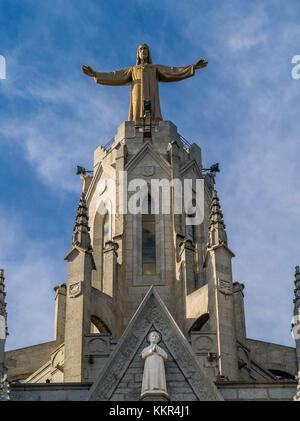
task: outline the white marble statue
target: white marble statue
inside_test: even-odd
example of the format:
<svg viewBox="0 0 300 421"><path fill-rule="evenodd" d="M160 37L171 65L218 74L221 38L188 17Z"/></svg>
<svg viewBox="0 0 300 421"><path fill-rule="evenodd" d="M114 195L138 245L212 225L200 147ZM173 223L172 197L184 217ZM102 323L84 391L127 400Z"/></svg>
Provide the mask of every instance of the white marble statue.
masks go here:
<svg viewBox="0 0 300 421"><path fill-rule="evenodd" d="M143 349L139 357L145 362L143 376L141 398L154 396L157 397L168 398L167 390L166 385L166 380L164 362L168 359L168 355L161 347L157 346L161 339L160 333L153 331L149 333L148 338L150 345Z"/></svg>

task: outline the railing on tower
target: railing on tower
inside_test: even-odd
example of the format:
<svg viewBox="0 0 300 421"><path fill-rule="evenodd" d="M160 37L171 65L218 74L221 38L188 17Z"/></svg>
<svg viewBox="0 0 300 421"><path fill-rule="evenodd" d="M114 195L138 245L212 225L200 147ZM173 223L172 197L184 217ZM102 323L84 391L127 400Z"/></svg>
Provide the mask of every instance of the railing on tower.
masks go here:
<svg viewBox="0 0 300 421"><path fill-rule="evenodd" d="M191 147L191 143L181 135L179 134L181 142L182 142L184 150L186 150L190 148Z"/></svg>
<svg viewBox="0 0 300 421"><path fill-rule="evenodd" d="M107 150L107 152L110 152L112 148L112 145L115 139L114 136L112 139L103 146L103 148Z"/></svg>
<svg viewBox="0 0 300 421"><path fill-rule="evenodd" d="M179 134L180 139L184 150L188 150L191 146L191 143L181 135ZM114 136L110 141L106 143L103 147L107 152L108 153L110 153L112 150L113 149L112 146L115 140Z"/></svg>

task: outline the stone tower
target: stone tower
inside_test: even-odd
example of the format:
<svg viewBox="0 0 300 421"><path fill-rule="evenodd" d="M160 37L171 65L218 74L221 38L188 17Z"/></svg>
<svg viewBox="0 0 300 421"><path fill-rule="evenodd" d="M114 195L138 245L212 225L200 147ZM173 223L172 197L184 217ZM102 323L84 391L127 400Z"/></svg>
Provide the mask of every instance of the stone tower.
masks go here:
<svg viewBox="0 0 300 421"><path fill-rule="evenodd" d="M121 124L111 144L105 147L99 146L94 153L93 175L89 176L82 170L82 186L69 253L65 257L68 267L67 282L55 287L56 314L54 341L6 352L6 364L14 381L24 380L23 384L14 383L12 396L16 399L99 400L140 400L141 396L144 363L139 356L146 347L149 333L155 329L161 339L159 346L169 358L165 361L166 390L165 396L156 395L156 399L184 400L265 399L292 399L296 389L294 377L297 372L298 349L288 347L247 338L246 333L243 296L244 284L233 281L231 261L235 254L230 250L219 198L215 188L215 172L202 169L201 147L183 140L172 121L152 121L148 115L135 121L128 121ZM188 224L198 212L201 217L197 224ZM201 186L200 193L202 201L199 206L197 186ZM296 290L298 290L299 272L299 267L296 271ZM169 209L163 213L164 198L169 205ZM190 184L190 196L184 193ZM296 294L295 312L299 308Z"/></svg>

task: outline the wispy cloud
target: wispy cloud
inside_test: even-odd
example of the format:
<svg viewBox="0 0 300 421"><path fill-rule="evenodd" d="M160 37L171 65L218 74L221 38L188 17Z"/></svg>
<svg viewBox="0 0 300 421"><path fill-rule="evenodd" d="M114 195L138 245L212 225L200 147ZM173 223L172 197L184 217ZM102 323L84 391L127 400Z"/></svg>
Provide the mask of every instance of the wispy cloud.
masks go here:
<svg viewBox="0 0 300 421"><path fill-rule="evenodd" d="M23 219L22 213L15 213L10 210L8 219L8 209L0 206L0 267L5 269L7 300L8 322L9 333L6 348L10 349L35 344L53 339L54 325L54 316L55 308L53 287L64 281L66 274L66 266L61 257L62 249L56 250L52 240L48 241L44 239L43 243L38 243L29 237L23 228L26 223Z"/></svg>

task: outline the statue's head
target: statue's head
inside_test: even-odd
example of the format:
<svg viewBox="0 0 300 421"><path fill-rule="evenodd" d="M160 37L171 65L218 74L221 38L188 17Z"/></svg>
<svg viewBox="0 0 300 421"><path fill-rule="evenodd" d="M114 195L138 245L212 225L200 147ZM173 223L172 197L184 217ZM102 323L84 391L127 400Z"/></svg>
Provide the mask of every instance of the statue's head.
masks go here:
<svg viewBox="0 0 300 421"><path fill-rule="evenodd" d="M153 332L150 332L148 336L148 340L150 344L157 344L159 343L161 339L161 335L157 332L155 331L151 331Z"/></svg>
<svg viewBox="0 0 300 421"><path fill-rule="evenodd" d="M142 61L147 63L152 64L151 53L150 55L150 50L147 44L141 44L138 46L137 55L137 61L136 65L141 64Z"/></svg>

